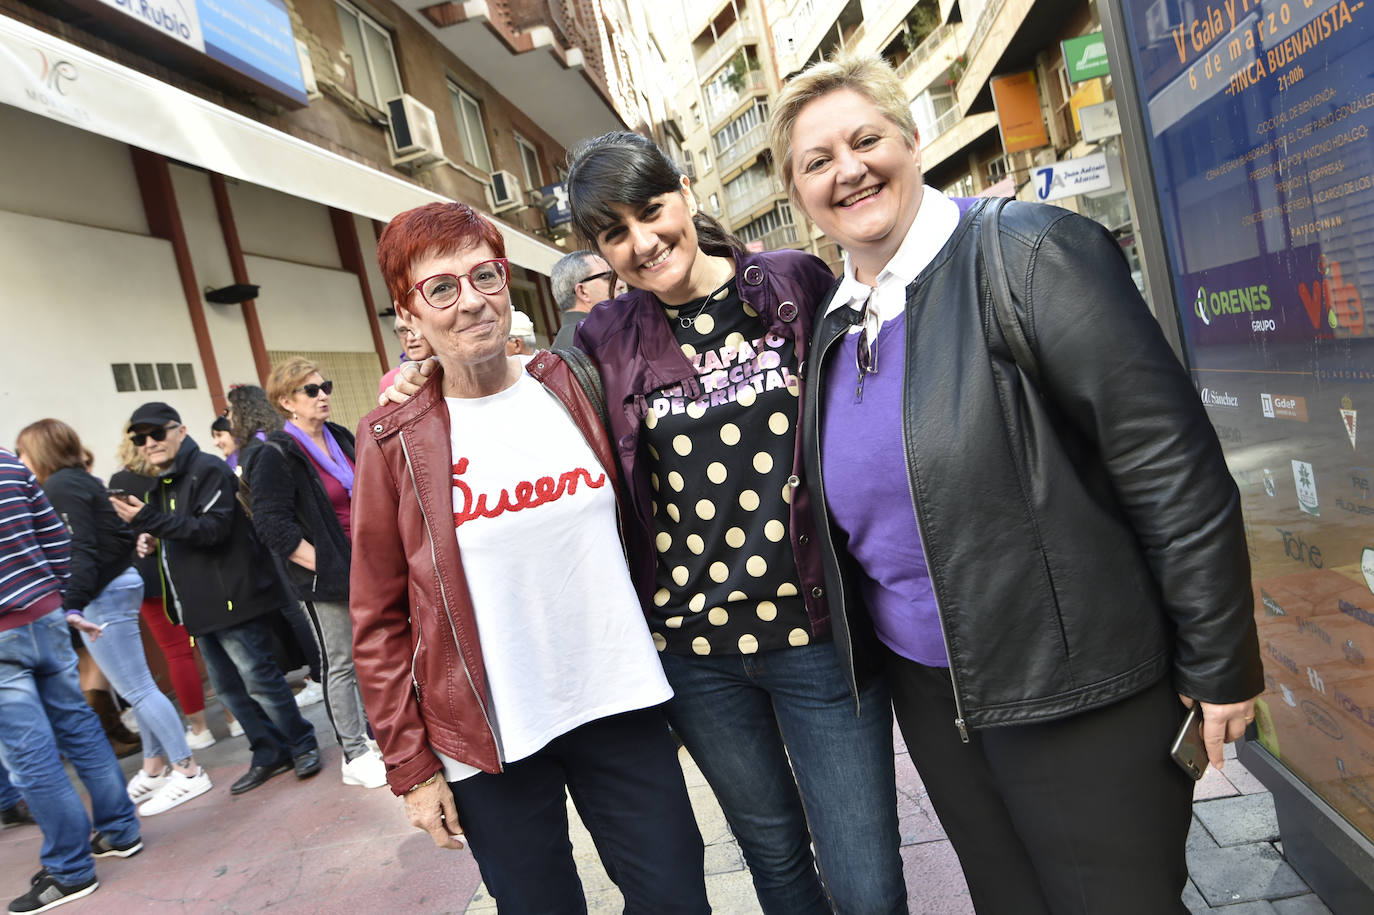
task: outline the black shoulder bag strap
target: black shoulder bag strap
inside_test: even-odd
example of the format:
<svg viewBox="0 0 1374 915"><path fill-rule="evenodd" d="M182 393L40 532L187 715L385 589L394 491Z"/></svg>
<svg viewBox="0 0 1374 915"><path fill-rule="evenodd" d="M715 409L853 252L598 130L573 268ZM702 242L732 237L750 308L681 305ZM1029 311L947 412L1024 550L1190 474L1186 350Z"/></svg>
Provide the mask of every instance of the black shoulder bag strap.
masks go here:
<svg viewBox="0 0 1374 915"><path fill-rule="evenodd" d="M552 352L565 362L588 398L592 401L603 427L609 430L610 426L604 387L596 365L589 355L576 348L554 349Z"/></svg>
<svg viewBox="0 0 1374 915"><path fill-rule="evenodd" d="M1014 306L1003 257L1000 235L1000 212L1009 198L994 198L983 206L980 218L980 239L982 258L993 301L993 315L1016 363L1038 389L1042 387L1037 360L1031 348L1019 315Z"/></svg>

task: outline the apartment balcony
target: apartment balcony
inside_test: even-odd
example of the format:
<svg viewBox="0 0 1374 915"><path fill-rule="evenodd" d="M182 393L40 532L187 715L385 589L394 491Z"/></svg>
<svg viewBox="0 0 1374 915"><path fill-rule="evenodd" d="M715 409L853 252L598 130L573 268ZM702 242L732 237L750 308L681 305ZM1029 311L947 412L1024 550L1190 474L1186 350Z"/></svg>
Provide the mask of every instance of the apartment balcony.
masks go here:
<svg viewBox="0 0 1374 915"><path fill-rule="evenodd" d="M947 71L951 62L961 51L961 36L963 29L962 24L948 23L934 29L896 69L908 96L914 98L933 84Z"/></svg>
<svg viewBox="0 0 1374 915"><path fill-rule="evenodd" d="M955 108L943 115L936 124L937 129L944 127L932 137L922 137L921 151L922 169L929 173L987 133L997 129L997 116L995 112L983 112L960 117L959 109Z"/></svg>
<svg viewBox="0 0 1374 915"><path fill-rule="evenodd" d="M971 29L967 31L968 41L964 53L968 63L955 88L959 106L967 110L982 90L1001 61L1013 38L1026 20L1036 0L990 0Z"/></svg>
<svg viewBox="0 0 1374 915"><path fill-rule="evenodd" d="M801 229L794 223L788 223L767 233L759 239L762 245L762 250L767 251L785 247L795 247L803 244L806 240Z"/></svg>
<svg viewBox="0 0 1374 915"><path fill-rule="evenodd" d="M784 74L801 68L825 38L828 32L836 27L837 21L851 1L857 6L856 0L815 0L807 20L798 22L798 15L794 14L790 25L793 42L789 53L780 56L780 68Z"/></svg>
<svg viewBox="0 0 1374 915"><path fill-rule="evenodd" d="M723 184L729 181L742 167L751 163L754 158L767 147L767 123L760 123L749 130L730 146L716 154L716 164Z"/></svg>
<svg viewBox="0 0 1374 915"><path fill-rule="evenodd" d="M745 44L758 42L759 34L749 17L745 16L732 25L703 53L696 60L697 73L701 79L706 80L713 76L718 68Z"/></svg>
<svg viewBox="0 0 1374 915"><path fill-rule="evenodd" d="M731 196L726 191L726 210L731 226L745 225L761 214L758 212L766 203L770 203L784 194L781 188L771 177L735 196Z"/></svg>
<svg viewBox="0 0 1374 915"><path fill-rule="evenodd" d="M562 145L569 148L582 138L631 125L633 112L619 110L627 103L619 85L609 85L600 50L585 22L566 17L558 4L548 4L516 22L509 7L490 0L396 0L412 18L445 47Z"/></svg>
<svg viewBox="0 0 1374 915"><path fill-rule="evenodd" d="M757 98L768 93L768 86L762 70L750 70L743 75L741 88L730 98L717 100L707 105L708 127L712 133L718 130L728 121L737 116Z"/></svg>

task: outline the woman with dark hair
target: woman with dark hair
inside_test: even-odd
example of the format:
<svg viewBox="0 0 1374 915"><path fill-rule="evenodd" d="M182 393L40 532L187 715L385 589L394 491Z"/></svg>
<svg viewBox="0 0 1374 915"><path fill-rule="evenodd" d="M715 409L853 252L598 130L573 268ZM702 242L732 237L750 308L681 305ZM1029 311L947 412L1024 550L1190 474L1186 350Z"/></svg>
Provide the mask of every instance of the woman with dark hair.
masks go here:
<svg viewBox="0 0 1374 915"><path fill-rule="evenodd" d="M351 500L354 476L354 435L346 429L329 421L332 382L324 379L316 364L302 357L293 357L275 366L269 379L267 397L285 424L245 454L243 469L252 494L253 524L262 542L282 561L295 597L302 602L311 625L311 638L319 653L326 711L343 752L342 777L344 784L375 788L387 783L381 755L368 744L366 719L353 661L349 599ZM239 423L241 413L236 408L232 416Z"/></svg>
<svg viewBox="0 0 1374 915"><path fill-rule="evenodd" d="M182 713L191 724L186 733L188 746L193 750L207 748L217 741L206 722L204 689L196 659L197 651L187 630L170 618L164 601L163 578L156 555L151 554L134 559L134 565L144 582L140 615L165 656L173 689ZM110 490L123 490L145 502L156 479L156 471L129 438L129 426L125 422L115 458L122 469L113 474L109 481ZM232 735L235 726L231 721L230 730Z"/></svg>
<svg viewBox="0 0 1374 915"><path fill-rule="evenodd" d="M626 542L636 588L674 693L667 716L714 790L750 868L761 906L767 913L887 913L907 910L896 808L892 723L886 688L873 669L856 664L850 642L872 637L851 629L827 600L797 431L803 406L799 365L806 359L813 315L835 278L818 258L791 249L753 254L698 209L687 179L659 148L639 134L617 132L588 141L573 150L567 183L574 225L632 291L595 308L576 330L576 344L600 363L619 464L630 494Z"/></svg>
<svg viewBox="0 0 1374 915"><path fill-rule="evenodd" d="M136 536L115 514L104 486L85 469L85 451L74 429L57 419L44 419L23 428L16 441L17 454L42 486L55 511L66 523L72 542L70 575L63 589L63 605L68 614L79 613L100 628L99 639L83 630L85 646L117 691L132 705L139 725L145 763L128 783L128 794L142 816L161 814L210 790L210 777L194 760L177 710L158 688L146 664L138 623L143 581L132 564Z"/></svg>
<svg viewBox="0 0 1374 915"><path fill-rule="evenodd" d="M918 139L901 78L878 56L843 55L808 67L774 99L771 128L774 157L794 202L846 253L843 280L819 317L805 374L809 403L801 430L815 487L832 604L872 615L900 726L934 808L962 863L974 905L980 913L1182 913L1193 782L1170 757L1170 745L1192 706L1201 711L1201 737L1219 769L1225 743L1243 734L1264 684L1239 494L1195 388L1134 285L1119 247L1105 227L1064 209L1031 203L950 198L923 183Z"/></svg>
<svg viewBox="0 0 1374 915"><path fill-rule="evenodd" d="M441 847L460 849L465 835L501 912L586 912L570 842L565 798L572 797L630 913L709 913L704 882L704 850L661 705L670 695L625 567L617 521L617 478L611 443L572 367L554 354L506 355L512 317L504 239L491 222L462 203L432 203L395 217L379 239L378 260L398 313L436 352L429 379L408 402L373 411L360 424L354 497L352 605L358 672L395 794L403 795L410 819Z"/></svg>
<svg viewBox="0 0 1374 915"><path fill-rule="evenodd" d="M226 396L228 403L225 415L230 424L230 433L238 448L229 464L242 477L249 456L272 434L284 429L284 415L274 406L263 388L255 385L233 384ZM295 603L283 612L308 667L309 673L302 688L296 695L297 706L304 708L322 701L324 695L321 653L313 627L299 603ZM291 574L283 565L280 569L289 582Z"/></svg>

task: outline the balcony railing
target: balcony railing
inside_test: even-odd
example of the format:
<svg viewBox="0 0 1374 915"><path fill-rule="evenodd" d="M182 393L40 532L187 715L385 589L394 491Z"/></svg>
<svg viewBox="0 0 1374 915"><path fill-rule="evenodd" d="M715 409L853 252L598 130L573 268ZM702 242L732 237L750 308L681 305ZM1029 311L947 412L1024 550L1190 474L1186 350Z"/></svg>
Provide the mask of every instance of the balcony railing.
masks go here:
<svg viewBox="0 0 1374 915"><path fill-rule="evenodd" d="M757 33L751 21L747 18L742 18L723 33L696 61L697 71L700 77L707 78L735 51L744 43L757 40Z"/></svg>
<svg viewBox="0 0 1374 915"><path fill-rule="evenodd" d="M713 128L719 120L732 114L745 98L754 92L766 90L766 83L762 70L749 70L744 74L740 89L728 98L721 97L708 105L708 117Z"/></svg>
<svg viewBox="0 0 1374 915"><path fill-rule="evenodd" d="M765 200L779 193L780 190L770 178L759 182L737 196L730 196L727 191L726 207L732 221L737 222L747 216L749 211Z"/></svg>
<svg viewBox="0 0 1374 915"><path fill-rule="evenodd" d="M716 160L716 165L722 173L726 172L733 166L744 159L747 155L755 151L767 141L766 124L760 123L749 130L727 148L717 153Z"/></svg>
<svg viewBox="0 0 1374 915"><path fill-rule="evenodd" d="M763 235L760 240L763 246L763 250L767 251L798 244L801 239L800 229L793 223L788 223Z"/></svg>
<svg viewBox="0 0 1374 915"><path fill-rule="evenodd" d="M989 0L982 12L974 28L964 52L965 59L971 61L980 49L994 22L1004 6L1005 0ZM962 83L963 74L961 74L960 81Z"/></svg>
<svg viewBox="0 0 1374 915"><path fill-rule="evenodd" d="M947 132L957 125L961 119L961 113L957 105L940 116L934 123L929 137L922 137L922 144L926 144Z"/></svg>
<svg viewBox="0 0 1374 915"><path fill-rule="evenodd" d="M928 34L898 67L896 71L899 77L904 79L908 76L919 66L934 55L942 43L954 33L954 25L949 22L938 27Z"/></svg>

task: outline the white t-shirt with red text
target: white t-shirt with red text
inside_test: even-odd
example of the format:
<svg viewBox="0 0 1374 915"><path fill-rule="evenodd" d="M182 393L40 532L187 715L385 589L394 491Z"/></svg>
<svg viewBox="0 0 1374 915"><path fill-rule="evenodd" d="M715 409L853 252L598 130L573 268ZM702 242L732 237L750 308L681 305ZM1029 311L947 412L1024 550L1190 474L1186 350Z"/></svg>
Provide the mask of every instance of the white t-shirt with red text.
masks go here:
<svg viewBox="0 0 1374 915"><path fill-rule="evenodd" d="M663 703L672 696L628 572L619 537L613 483L560 402L524 372L511 388L483 398L445 398L451 419L453 502L456 534L476 618L489 689L488 710L504 763L524 759L564 733L594 720ZM479 770L439 754L448 781L466 778Z"/></svg>

